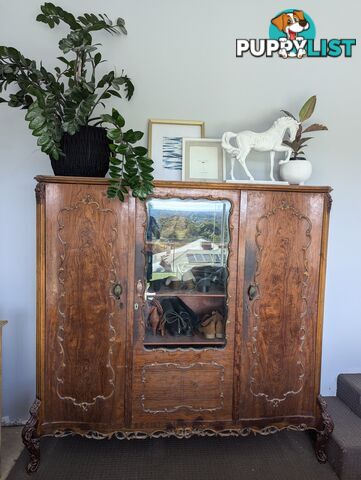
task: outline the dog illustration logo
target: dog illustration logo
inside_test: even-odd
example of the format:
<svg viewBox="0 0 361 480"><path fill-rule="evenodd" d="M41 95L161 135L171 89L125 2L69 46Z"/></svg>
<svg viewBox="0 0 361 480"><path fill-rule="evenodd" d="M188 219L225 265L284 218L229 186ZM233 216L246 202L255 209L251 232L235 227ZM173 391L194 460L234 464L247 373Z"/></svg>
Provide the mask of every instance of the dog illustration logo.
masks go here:
<svg viewBox="0 0 361 480"><path fill-rule="evenodd" d="M283 58L297 58L301 59L307 55L307 51L306 48L308 39L315 39L315 28L312 19L302 10L297 10L293 9L283 11L271 20L270 34L270 38L276 39L284 43L284 47L279 49L278 54ZM294 47L290 50L289 46L292 41Z"/></svg>

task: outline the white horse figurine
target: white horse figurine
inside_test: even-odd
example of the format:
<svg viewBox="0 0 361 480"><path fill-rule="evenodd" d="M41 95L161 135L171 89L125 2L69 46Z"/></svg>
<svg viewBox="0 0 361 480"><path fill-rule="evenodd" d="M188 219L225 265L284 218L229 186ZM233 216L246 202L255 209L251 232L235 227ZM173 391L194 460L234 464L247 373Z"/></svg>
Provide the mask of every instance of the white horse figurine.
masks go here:
<svg viewBox="0 0 361 480"><path fill-rule="evenodd" d="M281 164L289 162L292 152L291 148L283 144L283 140L287 130L289 131L290 141L294 141L299 126L299 122L291 117L282 117L275 121L271 128L265 132L259 133L248 131L244 131L237 134L230 132L226 132L222 137L222 146L225 151L231 155L231 179L235 181L234 172L235 159L237 159L240 163L248 177L253 182L254 178L246 166L246 158L252 149L261 152L269 151L271 163L270 174L270 180L275 181L273 172L274 164L275 152L286 152L287 154L285 159L278 162ZM237 147L236 147L229 142L234 137Z"/></svg>

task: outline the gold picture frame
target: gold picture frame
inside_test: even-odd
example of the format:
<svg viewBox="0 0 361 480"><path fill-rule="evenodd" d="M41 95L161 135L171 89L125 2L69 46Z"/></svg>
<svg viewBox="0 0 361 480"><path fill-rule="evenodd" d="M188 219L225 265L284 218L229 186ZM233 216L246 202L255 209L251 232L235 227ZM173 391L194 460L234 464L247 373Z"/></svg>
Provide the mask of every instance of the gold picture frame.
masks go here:
<svg viewBox="0 0 361 480"><path fill-rule="evenodd" d="M205 122L193 120L178 120L150 119L148 122L148 155L153 159L154 165L154 178L158 180L167 180L172 181L177 180L182 181L183 149L183 138L204 138L205 134Z"/></svg>

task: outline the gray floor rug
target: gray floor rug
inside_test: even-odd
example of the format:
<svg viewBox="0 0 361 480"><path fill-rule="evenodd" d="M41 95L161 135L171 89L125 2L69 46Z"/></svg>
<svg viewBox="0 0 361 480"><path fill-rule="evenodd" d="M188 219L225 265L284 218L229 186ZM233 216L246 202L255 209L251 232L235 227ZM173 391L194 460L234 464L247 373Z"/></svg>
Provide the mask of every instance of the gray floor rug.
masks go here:
<svg viewBox="0 0 361 480"><path fill-rule="evenodd" d="M192 438L187 440L169 439L135 440L130 441L106 440L89 440L78 437L70 437L59 439L47 438L41 439L41 464L38 472L31 477L35 480L191 480L324 480L337 479L329 464L321 465L317 462L309 434L294 432L283 432L265 437L255 436L244 438ZM27 459L27 453L23 451L9 475L7 480L30 480L24 469Z"/></svg>

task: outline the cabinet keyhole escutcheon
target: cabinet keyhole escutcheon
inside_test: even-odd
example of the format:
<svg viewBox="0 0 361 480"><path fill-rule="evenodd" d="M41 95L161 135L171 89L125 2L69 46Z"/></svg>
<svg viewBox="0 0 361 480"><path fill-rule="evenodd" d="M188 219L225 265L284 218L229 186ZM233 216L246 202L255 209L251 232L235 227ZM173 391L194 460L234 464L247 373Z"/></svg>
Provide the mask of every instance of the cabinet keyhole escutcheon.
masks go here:
<svg viewBox="0 0 361 480"><path fill-rule="evenodd" d="M257 289L255 285L253 284L251 284L248 289L248 292L247 290L249 300L252 301L256 298L257 294Z"/></svg>
<svg viewBox="0 0 361 480"><path fill-rule="evenodd" d="M120 283L118 281L113 287L112 291L114 296L117 300L121 300L120 299L122 292L122 287Z"/></svg>

